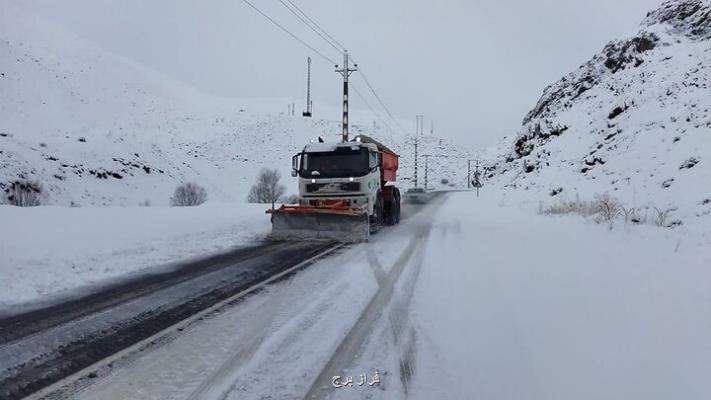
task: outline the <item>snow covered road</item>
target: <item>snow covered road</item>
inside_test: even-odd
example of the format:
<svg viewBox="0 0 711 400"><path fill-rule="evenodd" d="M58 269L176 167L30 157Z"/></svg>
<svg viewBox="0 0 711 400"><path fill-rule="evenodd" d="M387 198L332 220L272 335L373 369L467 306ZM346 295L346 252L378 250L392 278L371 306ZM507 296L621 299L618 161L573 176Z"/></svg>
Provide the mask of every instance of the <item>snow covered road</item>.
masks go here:
<svg viewBox="0 0 711 400"><path fill-rule="evenodd" d="M314 259L326 255L341 246L330 243L285 242L271 242L244 247L228 253L185 265L175 270L120 282L110 287L82 298L0 320L0 398L13 399L22 397L72 375L83 376L82 370L88 368L98 369L122 353L139 352L151 347L155 342L167 340L171 333L182 330L209 314L220 310L259 290L269 283L285 278L310 264Z"/></svg>
<svg viewBox="0 0 711 400"><path fill-rule="evenodd" d="M130 398L143 399L282 399L305 398L354 399L522 399L707 399L711 394L711 345L706 338L711 337L711 249L704 242L676 230L618 226L613 230L578 219L542 217L527 208L501 207L501 199L464 192L442 196L400 225L375 235L370 243L355 245L315 264L230 308L193 325L174 338L147 351L121 359L61 393L67 397L86 399ZM353 377L353 384L337 388L332 385L334 376ZM370 382L377 371L381 383L358 385L362 373Z"/></svg>
<svg viewBox="0 0 711 400"><path fill-rule="evenodd" d="M374 263L378 263L377 272L395 277L391 267L397 264L400 274L407 269L409 256L403 252L412 250L413 243L420 244L420 238L413 242L413 230L425 233L435 207L429 207L413 216L412 208L405 210L401 226L386 230L373 237L371 243L358 245L314 264L291 278L271 285L261 292L245 299L235 306L205 318L201 323L192 324L171 340L157 342L144 351L112 361L110 368L101 368L89 379L80 380L58 392L67 397L92 398L258 398L264 395L285 398L304 395L346 336L359 340L369 339L369 328L347 336L362 319L377 323L393 292L379 290ZM380 292L385 293L374 306L368 307L370 300ZM352 358L360 354L356 345L348 356ZM372 310L367 318L360 318L367 307Z"/></svg>

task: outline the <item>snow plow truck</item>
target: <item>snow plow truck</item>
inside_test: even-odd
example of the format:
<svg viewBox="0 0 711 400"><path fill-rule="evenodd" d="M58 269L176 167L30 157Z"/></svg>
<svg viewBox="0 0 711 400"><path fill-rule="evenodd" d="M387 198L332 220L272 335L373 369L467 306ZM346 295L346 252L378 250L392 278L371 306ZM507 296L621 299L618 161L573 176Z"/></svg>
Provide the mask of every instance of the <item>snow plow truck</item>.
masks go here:
<svg viewBox="0 0 711 400"><path fill-rule="evenodd" d="M400 156L381 143L365 135L358 135L353 140L336 143L311 143L292 158L292 176L298 177L298 204L288 204L267 212L271 214L272 229L271 238L278 240L298 240L319 239L346 242L364 242L384 225L393 225L399 223L401 198L400 191L394 184Z"/></svg>

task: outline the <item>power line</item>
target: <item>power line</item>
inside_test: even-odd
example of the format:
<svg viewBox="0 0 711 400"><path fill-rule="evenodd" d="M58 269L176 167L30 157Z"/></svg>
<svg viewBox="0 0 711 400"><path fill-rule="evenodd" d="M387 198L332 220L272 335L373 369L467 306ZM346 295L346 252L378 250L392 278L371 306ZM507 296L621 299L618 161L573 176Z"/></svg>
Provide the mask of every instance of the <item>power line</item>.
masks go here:
<svg viewBox="0 0 711 400"><path fill-rule="evenodd" d="M366 84L375 97L388 115L405 134L407 132L400 124L390 111L388 107L387 107L382 99L375 90L374 88L361 68L360 72L363 79Z"/></svg>
<svg viewBox="0 0 711 400"><path fill-rule="evenodd" d="M383 124L388 130L388 131L392 132L393 130L391 127L382 117L368 102L362 94L357 88L356 86L351 83L351 86L356 94L366 106L373 114L377 120Z"/></svg>
<svg viewBox="0 0 711 400"><path fill-rule="evenodd" d="M303 17L297 14L292 8L287 6L284 0L279 0L284 6L301 20L305 24L333 47L342 52L345 52L345 47L341 44L331 35L326 31L317 23L292 0L285 0L303 15ZM368 79L364 72L363 72L361 68L360 72L366 84L388 116L392 119L395 124L403 133L407 132L393 115L389 109ZM317 27L323 34L319 33L316 29ZM340 46L340 49L333 44ZM307 19L311 24L304 20ZM363 98L362 94L359 95Z"/></svg>
<svg viewBox="0 0 711 400"><path fill-rule="evenodd" d="M346 47L341 44L327 32L306 13L292 0L285 0L290 4L297 10L317 28L325 35L335 44L340 47L340 51L343 52Z"/></svg>
<svg viewBox="0 0 711 400"><path fill-rule="evenodd" d="M328 37L325 36L305 19L306 18L312 21L308 16L295 5L292 1L288 0L287 1L302 14L304 15L303 17L298 13L283 0L279 0L279 2L308 27L338 52L343 53L344 49L341 47L340 49L335 43L334 45L335 40L331 38L329 41L330 36L324 30L324 32Z"/></svg>
<svg viewBox="0 0 711 400"><path fill-rule="evenodd" d="M248 5L276 26L306 47L310 49L324 59L335 65L337 63L300 38L287 29L251 3L247 0L241 0Z"/></svg>
<svg viewBox="0 0 711 400"><path fill-rule="evenodd" d="M279 0L281 4L285 7L303 23L316 33L331 46L341 53L345 52L345 47L342 45L319 25L292 0L286 0L293 8L289 7L283 0ZM274 25L311 50L324 59L335 65L338 63L328 57L311 45L287 29L247 0L241 0L260 14ZM403 133L408 133L393 115L390 110L372 85L361 69L361 74L367 86L378 102L395 124ZM356 93L376 116L384 122L367 102L362 94L355 89ZM385 123L389 130L392 131L389 125ZM299 15L294 9L298 11L302 16ZM319 33L317 29L321 31L324 34Z"/></svg>

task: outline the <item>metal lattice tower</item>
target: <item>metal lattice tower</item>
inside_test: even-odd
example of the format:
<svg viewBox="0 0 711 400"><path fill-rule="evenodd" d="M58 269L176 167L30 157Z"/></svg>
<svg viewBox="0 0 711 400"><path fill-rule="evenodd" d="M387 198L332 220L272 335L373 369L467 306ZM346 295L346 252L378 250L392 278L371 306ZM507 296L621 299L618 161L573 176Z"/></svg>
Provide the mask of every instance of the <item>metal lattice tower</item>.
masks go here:
<svg viewBox="0 0 711 400"><path fill-rule="evenodd" d="M311 90L311 61L312 63L311 57L307 57L307 99L306 103L307 109L302 114L303 117L312 117L312 111Z"/></svg>

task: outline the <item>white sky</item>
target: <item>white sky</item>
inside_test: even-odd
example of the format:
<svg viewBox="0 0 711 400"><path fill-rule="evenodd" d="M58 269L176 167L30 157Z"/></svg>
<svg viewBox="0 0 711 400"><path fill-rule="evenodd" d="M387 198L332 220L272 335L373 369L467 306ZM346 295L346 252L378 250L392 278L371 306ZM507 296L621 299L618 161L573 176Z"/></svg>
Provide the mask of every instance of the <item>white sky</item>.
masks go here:
<svg viewBox="0 0 711 400"><path fill-rule="evenodd" d="M433 119L437 133L477 147L490 144L502 137L516 132L523 116L535 103L544 87L587 60L611 39L636 32L646 12L658 6L661 0L516 0L481 1L473 0L292 0L349 49L393 113L414 123L414 114L425 114L427 131ZM240 0L63 0L24 0L34 10L111 51L127 56L211 94L244 98L255 97L305 97L305 57L313 56L314 101L340 105L340 85L331 65L276 28ZM250 0L257 6L333 59L340 60L338 53L302 24L276 0ZM354 74L353 81L365 94L366 89L360 77ZM337 120L339 115L316 115ZM378 101L370 97L368 102L375 107Z"/></svg>

